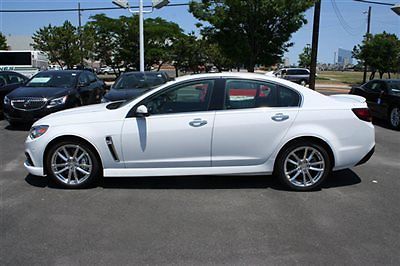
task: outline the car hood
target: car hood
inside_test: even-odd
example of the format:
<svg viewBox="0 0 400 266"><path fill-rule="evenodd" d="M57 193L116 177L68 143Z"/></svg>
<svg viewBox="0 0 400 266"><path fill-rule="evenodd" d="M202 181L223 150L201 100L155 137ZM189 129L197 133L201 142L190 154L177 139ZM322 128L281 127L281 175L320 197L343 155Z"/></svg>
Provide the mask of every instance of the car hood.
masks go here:
<svg viewBox="0 0 400 266"><path fill-rule="evenodd" d="M109 110L105 107L111 103L106 103L102 104L97 104L86 106L73 108L61 111L56 112L46 116L38 121L33 125L52 125L50 126L64 125L62 126L68 125L86 123L84 124L111 120L115 118L115 114L114 110Z"/></svg>
<svg viewBox="0 0 400 266"><path fill-rule="evenodd" d="M112 101L128 100L129 99L135 98L141 95L147 91L152 89L155 87L151 87L149 88L142 88L122 89L112 89L107 93L104 96L107 100Z"/></svg>
<svg viewBox="0 0 400 266"><path fill-rule="evenodd" d="M21 97L36 97L51 98L59 96L61 96L69 94L72 89L71 88L55 87L19 87L7 95L10 99Z"/></svg>

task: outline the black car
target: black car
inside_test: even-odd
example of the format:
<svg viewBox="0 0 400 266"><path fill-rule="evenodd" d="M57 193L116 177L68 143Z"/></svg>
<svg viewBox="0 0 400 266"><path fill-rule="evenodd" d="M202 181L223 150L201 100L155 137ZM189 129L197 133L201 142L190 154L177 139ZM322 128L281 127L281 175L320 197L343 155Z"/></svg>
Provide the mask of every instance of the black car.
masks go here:
<svg viewBox="0 0 400 266"><path fill-rule="evenodd" d="M152 72L127 72L122 74L115 82L111 89L108 93L103 96L102 102L118 101L131 99L137 97L142 94L148 90L159 86L165 83L171 79L168 76L165 72Z"/></svg>
<svg viewBox="0 0 400 266"><path fill-rule="evenodd" d="M80 70L61 70L59 71L46 71L40 72L30 79L25 85L14 90L4 97L4 116L11 124L22 123L30 123L43 117L51 113L61 110L78 106L96 103L100 102L101 98L104 93L105 84L92 73L88 71Z"/></svg>
<svg viewBox="0 0 400 266"><path fill-rule="evenodd" d="M367 103L373 117L387 120L391 126L395 129L400 130L400 80L372 80L361 86L351 88L350 94L358 95L366 98Z"/></svg>
<svg viewBox="0 0 400 266"><path fill-rule="evenodd" d="M11 71L0 71L0 113L4 112L3 111L3 104L5 95L6 95L15 89L23 85L28 81L27 77L19 73Z"/></svg>

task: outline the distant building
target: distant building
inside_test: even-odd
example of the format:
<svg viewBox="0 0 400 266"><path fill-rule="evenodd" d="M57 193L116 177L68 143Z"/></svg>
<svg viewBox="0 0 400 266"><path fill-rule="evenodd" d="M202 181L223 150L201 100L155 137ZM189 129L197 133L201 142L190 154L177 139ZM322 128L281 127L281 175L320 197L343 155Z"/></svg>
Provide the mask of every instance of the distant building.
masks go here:
<svg viewBox="0 0 400 266"><path fill-rule="evenodd" d="M348 65L349 65L353 64L352 51L339 48L338 50L337 63L339 66L344 67Z"/></svg>
<svg viewBox="0 0 400 266"><path fill-rule="evenodd" d="M32 46L31 45L33 42L31 36L21 35L8 35L7 37L6 35L7 43L9 50L33 50Z"/></svg>

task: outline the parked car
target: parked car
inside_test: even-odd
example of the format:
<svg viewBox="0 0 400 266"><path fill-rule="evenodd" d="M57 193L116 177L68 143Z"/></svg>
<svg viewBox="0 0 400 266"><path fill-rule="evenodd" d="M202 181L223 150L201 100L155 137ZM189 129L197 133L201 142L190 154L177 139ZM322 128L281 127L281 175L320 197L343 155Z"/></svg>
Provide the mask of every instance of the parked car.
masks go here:
<svg viewBox="0 0 400 266"><path fill-rule="evenodd" d="M19 73L11 71L0 71L0 113L3 113L3 104L5 95L6 95L15 89L23 85L28 81L27 77Z"/></svg>
<svg viewBox="0 0 400 266"><path fill-rule="evenodd" d="M101 98L104 93L104 82L100 80L92 73L88 71L78 70L65 70L53 71L42 71L29 80L25 85L14 90L5 96L4 101L4 114L6 119L11 124L26 123L30 123L43 117L51 113L73 107L100 102Z"/></svg>
<svg viewBox="0 0 400 266"><path fill-rule="evenodd" d="M318 188L332 170L340 170L364 163L370 158L374 150L374 130L365 99L354 95L337 95L328 97L290 82L257 74L232 72L194 75L178 78L129 101L108 103L62 111L37 121L32 127L25 143L26 160L25 167L32 175L49 176L59 185L69 188L80 188L92 184L98 177L127 176L158 176L268 174L274 173L288 187L295 190L308 190Z"/></svg>
<svg viewBox="0 0 400 266"><path fill-rule="evenodd" d="M279 70L274 73L276 77L278 77L294 82L303 86L309 84L310 76L310 72L308 69L302 68L284 68Z"/></svg>
<svg viewBox="0 0 400 266"><path fill-rule="evenodd" d="M113 74L115 73L113 68L112 68L108 66L103 66L105 67L101 67L98 71L98 74L103 74L107 75L109 74Z"/></svg>
<svg viewBox="0 0 400 266"><path fill-rule="evenodd" d="M115 82L111 88L110 91L105 94L101 102L105 102L125 100L137 97L147 91L147 90L155 88L167 82L169 78L166 72L151 72L148 71L144 72L127 72L122 74Z"/></svg>
<svg viewBox="0 0 400 266"><path fill-rule="evenodd" d="M400 130L400 80L372 80L361 86L351 88L349 93L352 94L361 96L365 98L370 109L372 116L381 119L388 121L391 127L395 129Z"/></svg>

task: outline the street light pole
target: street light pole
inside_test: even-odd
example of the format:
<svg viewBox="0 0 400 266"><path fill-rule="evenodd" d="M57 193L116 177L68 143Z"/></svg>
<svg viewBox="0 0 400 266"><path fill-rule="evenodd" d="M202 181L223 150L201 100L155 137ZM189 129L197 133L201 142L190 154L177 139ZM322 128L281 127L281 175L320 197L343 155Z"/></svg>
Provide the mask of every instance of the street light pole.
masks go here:
<svg viewBox="0 0 400 266"><path fill-rule="evenodd" d="M140 0L139 5L139 33L140 51L140 71L143 72L144 72L144 30L143 7L143 0Z"/></svg>
<svg viewBox="0 0 400 266"><path fill-rule="evenodd" d="M368 40L370 32L371 16L371 6L369 6L368 13L368 19L367 26L366 39ZM363 83L366 83L367 72L367 68L368 68L366 63L364 61L364 68L363 79Z"/></svg>
<svg viewBox="0 0 400 266"><path fill-rule="evenodd" d="M321 0L316 0L315 3L314 9L313 32L312 38L311 57L310 74L309 87L310 89L315 90L315 80L316 74L317 60L318 46L319 32L320 16L321 4Z"/></svg>

